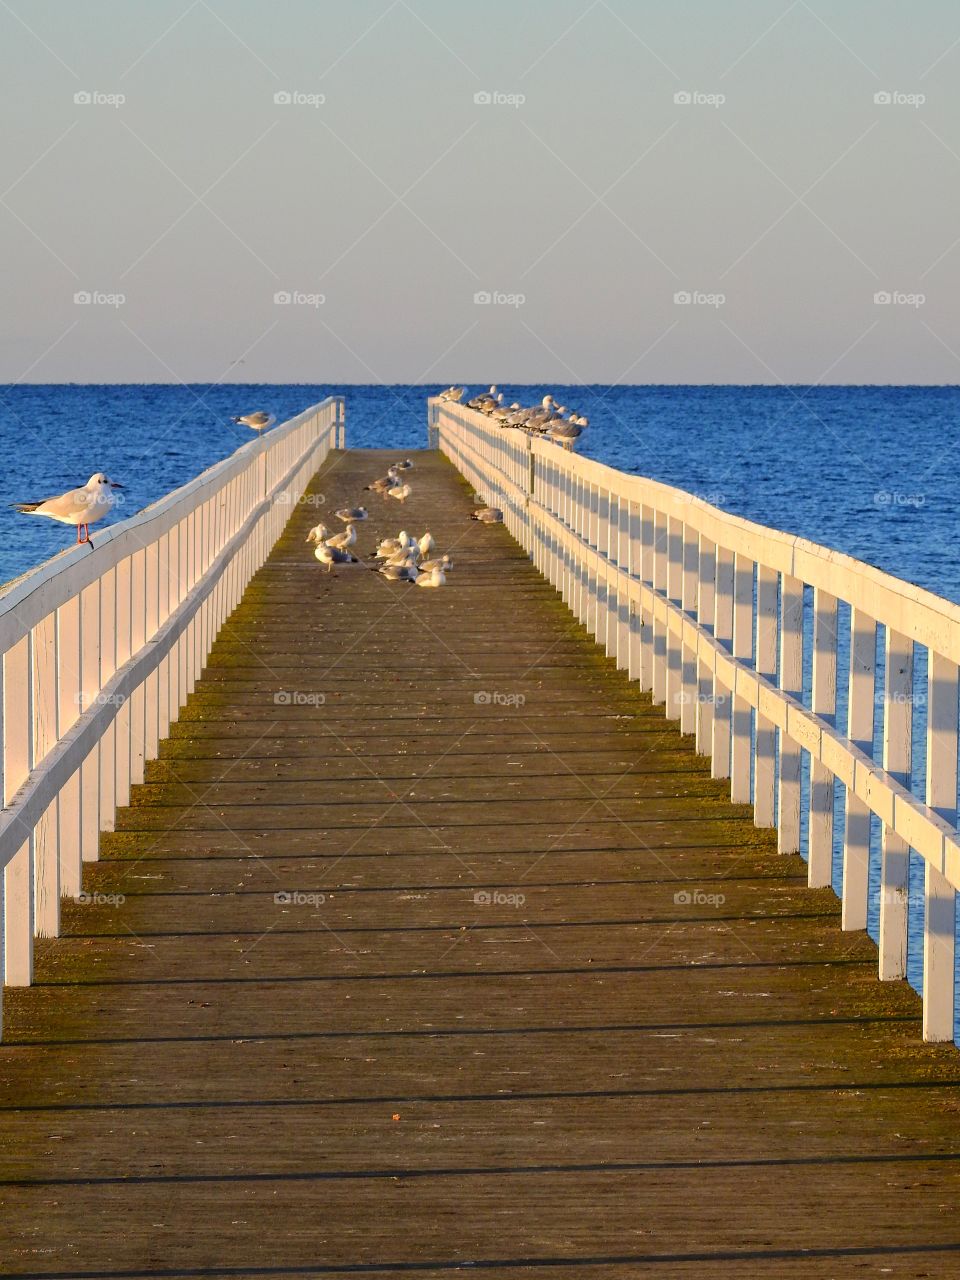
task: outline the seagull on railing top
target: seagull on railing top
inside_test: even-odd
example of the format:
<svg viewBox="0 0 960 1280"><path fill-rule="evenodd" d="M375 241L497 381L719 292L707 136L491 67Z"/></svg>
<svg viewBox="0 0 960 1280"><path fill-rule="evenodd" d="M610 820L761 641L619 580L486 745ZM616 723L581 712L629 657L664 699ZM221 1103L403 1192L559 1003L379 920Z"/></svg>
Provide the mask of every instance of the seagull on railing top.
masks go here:
<svg viewBox="0 0 960 1280"><path fill-rule="evenodd" d="M35 502L21 502L14 504L16 510L22 513L45 516L59 522L75 526L77 530L77 544L92 543L89 536L89 526L105 517L118 499L112 490L123 488L119 483L111 481L104 473L99 472L92 475L85 486L70 490L59 496Z"/></svg>
<svg viewBox="0 0 960 1280"><path fill-rule="evenodd" d="M258 432L258 434L269 428L276 420L275 415L270 414L265 411L258 411L253 413L241 416L235 417L231 420L236 424L241 425L245 425Z"/></svg>
<svg viewBox="0 0 960 1280"><path fill-rule="evenodd" d="M446 391L440 393L439 399L443 400L447 400L456 402L460 401L465 393L465 387L450 386Z"/></svg>

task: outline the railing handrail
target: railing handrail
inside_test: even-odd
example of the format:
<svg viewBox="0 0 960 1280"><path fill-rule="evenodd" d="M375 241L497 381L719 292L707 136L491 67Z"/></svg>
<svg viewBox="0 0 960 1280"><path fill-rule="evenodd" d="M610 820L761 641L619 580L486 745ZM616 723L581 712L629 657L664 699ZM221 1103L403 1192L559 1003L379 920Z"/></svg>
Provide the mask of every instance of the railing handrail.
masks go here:
<svg viewBox="0 0 960 1280"><path fill-rule="evenodd" d="M833 879L835 786L845 789L842 849L842 927L867 928L872 814L881 822L880 907L880 977L905 976L910 902L909 850L924 860L924 1036L950 1040L954 1027L955 905L960 883L960 833L957 828L960 664L960 607L848 555L729 513L670 485L625 473L516 430L505 429L470 408L433 398L428 417L439 444L489 502L503 507L506 525L605 648L712 758L713 777L729 778L733 801L754 804L757 826L777 826L780 852L800 851L801 809L808 820L808 877L811 885L828 886ZM913 753L914 642L927 648L925 800L910 791ZM838 658L849 648L846 723L838 723ZM877 646L881 624L885 629L882 697L878 698ZM813 670L808 706L803 694L805 649ZM810 789L802 795L801 753L810 760ZM850 606L850 623L838 628L838 601ZM875 745L878 708L882 723L882 759Z"/></svg>

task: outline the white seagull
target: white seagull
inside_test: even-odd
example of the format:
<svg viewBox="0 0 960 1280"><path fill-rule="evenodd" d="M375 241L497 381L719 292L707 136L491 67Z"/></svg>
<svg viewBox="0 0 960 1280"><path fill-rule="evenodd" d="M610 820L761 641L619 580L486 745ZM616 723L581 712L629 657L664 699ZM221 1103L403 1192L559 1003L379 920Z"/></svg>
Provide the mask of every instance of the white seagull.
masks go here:
<svg viewBox="0 0 960 1280"><path fill-rule="evenodd" d="M345 551L322 543L315 550L315 557L323 564L327 566L328 573L333 571L334 565L358 563L357 558Z"/></svg>
<svg viewBox="0 0 960 1280"><path fill-rule="evenodd" d="M368 513L366 508L361 507L347 509L346 508L335 511L335 516L346 524L368 519Z"/></svg>
<svg viewBox="0 0 960 1280"><path fill-rule="evenodd" d="M239 425L245 425L260 433L269 428L276 420L275 415L270 414L265 411L258 411L253 413L233 418L232 421Z"/></svg>
<svg viewBox="0 0 960 1280"><path fill-rule="evenodd" d="M111 481L104 473L99 472L92 475L85 486L70 490L59 496L39 501L14 503L16 510L22 513L40 515L77 527L77 544L90 543L89 526L105 517L117 500L112 490L123 487L118 483Z"/></svg>
<svg viewBox="0 0 960 1280"><path fill-rule="evenodd" d="M503 519L503 514L501 509L489 507L485 507L471 513L470 519L490 524L497 523L501 523Z"/></svg>
<svg viewBox="0 0 960 1280"><path fill-rule="evenodd" d="M420 539L418 545L421 556L427 556L435 549L436 545L435 541L428 530Z"/></svg>
<svg viewBox="0 0 960 1280"><path fill-rule="evenodd" d="M347 527L345 531L326 538L324 541L327 547L336 548L341 550L345 550L356 542L357 535L355 525L351 523Z"/></svg>
<svg viewBox="0 0 960 1280"><path fill-rule="evenodd" d="M320 523L309 531L306 540L309 543L318 544L325 541L330 536L330 532L325 524Z"/></svg>
<svg viewBox="0 0 960 1280"><path fill-rule="evenodd" d="M438 588L446 584L446 579L443 570L439 566L434 568L428 573L421 573L416 579L416 584L418 587L431 588Z"/></svg>
<svg viewBox="0 0 960 1280"><path fill-rule="evenodd" d="M413 490L409 484L400 484L392 486L387 492L389 496L396 499L401 502L404 502Z"/></svg>

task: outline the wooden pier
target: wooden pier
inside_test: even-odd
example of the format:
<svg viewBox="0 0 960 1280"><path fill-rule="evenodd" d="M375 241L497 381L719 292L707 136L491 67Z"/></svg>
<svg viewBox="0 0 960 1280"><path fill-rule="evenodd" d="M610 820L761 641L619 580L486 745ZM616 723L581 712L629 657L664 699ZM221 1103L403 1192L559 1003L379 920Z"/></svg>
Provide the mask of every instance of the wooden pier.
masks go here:
<svg viewBox="0 0 960 1280"><path fill-rule="evenodd" d="M358 494L397 454L332 452L222 628L186 705L83 871L83 901L64 901L59 937L37 943L32 986L6 988L0 1064L0 1267L4 1276L111 1280L476 1274L604 1280L641 1276L739 1277L956 1276L960 1267L960 1065L954 1045L923 1043L920 1000L903 981L878 982L876 947L861 930L841 932L837 899L753 817L646 692L601 650L505 528L470 522L472 490L437 451L415 454L414 493L405 508L374 497L357 549L367 554L380 534L428 529L456 561L447 588L426 592L353 566L328 577L303 541L308 527Z"/></svg>

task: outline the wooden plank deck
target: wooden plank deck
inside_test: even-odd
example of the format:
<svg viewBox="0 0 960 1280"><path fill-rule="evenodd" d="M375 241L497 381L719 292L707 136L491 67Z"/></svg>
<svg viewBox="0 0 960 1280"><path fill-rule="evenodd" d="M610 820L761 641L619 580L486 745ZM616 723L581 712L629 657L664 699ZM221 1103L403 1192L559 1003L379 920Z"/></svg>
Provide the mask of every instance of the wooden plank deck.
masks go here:
<svg viewBox="0 0 960 1280"><path fill-rule="evenodd" d="M85 881L87 893L126 898L67 906L64 938L39 946L37 986L6 994L6 1042L0 1046L0 1272L19 1277L448 1276L461 1270L523 1277L746 1276L954 1276L960 1271L958 1058L953 1047L921 1044L918 1000L904 984L877 983L875 948L861 935L842 935L832 893L807 891L801 860L777 857L773 838L728 801L690 745L597 650L504 531L469 522L470 492L439 455L418 454L408 508L374 498L358 549L369 552L377 534L427 526L458 561L445 590L426 592L353 568L327 578L302 541L319 514L351 502L394 454L350 453L332 459L313 485L327 505L302 507L219 639L200 687Z"/></svg>

